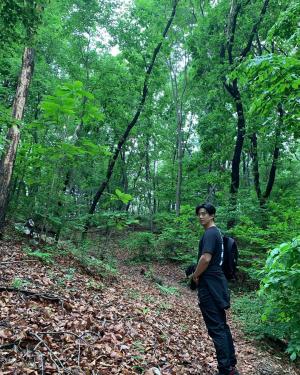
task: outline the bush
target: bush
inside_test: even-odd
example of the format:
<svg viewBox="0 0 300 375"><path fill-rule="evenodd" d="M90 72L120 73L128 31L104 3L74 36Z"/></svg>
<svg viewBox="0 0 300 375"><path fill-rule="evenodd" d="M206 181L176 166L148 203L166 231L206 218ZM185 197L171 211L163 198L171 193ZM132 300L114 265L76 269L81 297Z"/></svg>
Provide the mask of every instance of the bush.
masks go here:
<svg viewBox="0 0 300 375"><path fill-rule="evenodd" d="M295 360L300 353L300 296L299 292L300 288L300 236L290 242L282 244L271 251L268 257L263 271L264 275L261 284L259 293L267 299L264 308L263 321L268 322L272 321L274 325L283 325L286 327L285 331L287 334L288 346L287 350L292 360Z"/></svg>
<svg viewBox="0 0 300 375"><path fill-rule="evenodd" d="M159 253L161 253L164 258L170 260L185 263L190 263L195 260L197 253L197 249L199 237L197 232L199 228L194 213L194 208L187 205L181 207L181 215L178 217L174 215L169 215L168 220L159 219L161 224L164 222L161 233L157 238L156 247Z"/></svg>
<svg viewBox="0 0 300 375"><path fill-rule="evenodd" d="M116 264L115 259L111 257L103 259L96 258L93 253L91 242L87 241L82 241L75 246L72 242L65 242L65 246L68 247L64 250L66 255L71 254L79 263L82 267L86 269L89 273L101 276L107 278L111 278L116 276L117 272Z"/></svg>
<svg viewBox="0 0 300 375"><path fill-rule="evenodd" d="M144 261L149 261L159 257L155 250L155 235L150 232L136 232L138 233L133 233L129 235L126 239L120 241L120 245L126 249L132 256L133 260Z"/></svg>
<svg viewBox="0 0 300 375"><path fill-rule="evenodd" d="M230 230L230 234L237 239L240 251L239 264L239 270L245 272L248 276L248 278L260 281L261 277L258 271L263 268L270 250L282 242L287 241L298 234L298 229L300 226L300 212L297 208L297 204L292 200L280 203L269 202L266 209L257 208L256 213L251 216L241 215L237 226ZM260 226L259 216L267 214L268 212L268 221L264 227Z"/></svg>
<svg viewBox="0 0 300 375"><path fill-rule="evenodd" d="M255 292L250 292L238 297L233 298L232 307L234 316L241 324L244 332L249 335L249 337L261 340L268 338L272 338L276 340L284 340L287 334L287 329L286 325L282 323L274 324L274 322L270 320L266 321L262 321L262 316L264 309L266 301L266 296L260 296Z"/></svg>

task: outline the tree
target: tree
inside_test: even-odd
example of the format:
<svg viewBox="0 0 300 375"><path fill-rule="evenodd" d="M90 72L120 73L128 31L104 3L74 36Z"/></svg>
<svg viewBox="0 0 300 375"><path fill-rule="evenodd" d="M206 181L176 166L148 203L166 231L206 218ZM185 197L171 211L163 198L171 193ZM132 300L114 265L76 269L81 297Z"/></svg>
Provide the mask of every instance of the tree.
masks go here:
<svg viewBox="0 0 300 375"><path fill-rule="evenodd" d="M2 232L5 223L5 219L9 196L9 191L14 164L18 145L20 137L19 124L13 123L7 134L6 141L6 147L2 154L0 165L0 232ZM22 65L17 88L13 105L12 114L13 117L17 122L23 119L25 105L27 98L29 85L32 77L34 64L34 49L31 47L25 47L23 55ZM40 21L41 13L43 9L43 1L39 1L29 5L25 4L24 8L16 3L11 4L7 3L3 4L1 11L11 23L17 23L18 19L15 19L15 8L19 10L22 15L30 15L29 19L20 17L24 25L26 32L28 42L31 44L37 25ZM31 24L27 22L31 20Z"/></svg>
<svg viewBox="0 0 300 375"><path fill-rule="evenodd" d="M95 212L96 206L104 191L107 186L110 179L112 175L116 161L117 160L123 146L127 139L129 135L131 130L137 122L145 103L148 93L148 86L150 77L155 64L156 59L159 52L162 46L162 41L160 41L154 49L150 63L147 68L145 75L144 84L143 83L142 94L138 106L137 110L118 143L117 148L116 148L108 166L105 180L101 184L99 189L93 198L93 202L89 210L89 214L93 214ZM178 2L177 0L174 0L173 5L172 12L170 17L162 34L162 38L165 39L174 18Z"/></svg>

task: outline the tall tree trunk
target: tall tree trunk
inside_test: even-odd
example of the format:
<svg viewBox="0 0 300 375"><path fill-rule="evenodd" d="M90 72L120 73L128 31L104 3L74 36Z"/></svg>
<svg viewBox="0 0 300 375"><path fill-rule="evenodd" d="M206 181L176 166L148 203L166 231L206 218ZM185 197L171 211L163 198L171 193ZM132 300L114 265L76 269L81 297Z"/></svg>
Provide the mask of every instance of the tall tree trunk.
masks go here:
<svg viewBox="0 0 300 375"><path fill-rule="evenodd" d="M185 56L184 76L184 80L181 95L179 95L179 88L176 69L174 69L171 59L167 60L167 65L169 69L170 78L172 90L173 99L175 110L176 116L177 130L176 151L175 155L177 155L177 165L176 188L176 193L175 206L176 216L180 215L181 198L182 180L182 174L184 147L184 138L183 133L184 115L183 111L184 99L184 95L186 91L187 85L187 74L188 58L189 57Z"/></svg>
<svg viewBox="0 0 300 375"><path fill-rule="evenodd" d="M125 192L123 193L128 193L128 180L127 171L126 156L125 151L123 148L120 154L121 160L122 161L120 166L121 170L121 179L120 183L123 191ZM119 209L122 210L126 210L128 204L125 204L121 202L120 203ZM129 209L129 206L128 207Z"/></svg>
<svg viewBox="0 0 300 375"><path fill-rule="evenodd" d="M253 166L252 169L253 171L254 185L258 200L261 201L261 191L260 184L259 165L258 159L257 142L257 136L255 132L254 132L251 137L251 154Z"/></svg>
<svg viewBox="0 0 300 375"><path fill-rule="evenodd" d="M245 134L245 125L246 127L243 105L240 94L237 82L237 79L235 79L232 84L225 84L226 89L230 93L234 100L238 119L237 120L237 133L234 151L231 168L231 173L230 196L230 210L231 214L227 223L227 228L232 228L235 224L234 211L235 213L237 202L237 196L240 184L240 172L239 174L241 157L244 142Z"/></svg>
<svg viewBox="0 0 300 375"><path fill-rule="evenodd" d="M157 170L157 160L154 160L153 165L153 169L154 173L153 178L153 212L154 214L157 213L158 207L158 203L156 195L156 193L158 189L158 185Z"/></svg>
<svg viewBox="0 0 300 375"><path fill-rule="evenodd" d="M2 155L0 163L0 231L1 233L4 227L9 195L10 185L17 149L20 137L20 131L18 125L14 123L8 131L6 139L6 147ZM12 115L15 120L22 120L29 87L33 72L34 64L34 49L32 48L26 47L23 54L22 67L14 101Z"/></svg>
<svg viewBox="0 0 300 375"><path fill-rule="evenodd" d="M147 190L147 204L149 212L150 228L151 231L153 231L153 215L152 194L152 185L151 181L150 160L149 156L150 146L150 141L148 133L146 136L145 153L145 174Z"/></svg>
<svg viewBox="0 0 300 375"><path fill-rule="evenodd" d="M263 194L261 192L259 170L259 164L257 148L257 136L254 132L251 137L251 154L253 165L253 169L254 185L258 200L261 208L264 208L267 201L272 191L274 184L276 175L277 165L278 160L280 151L280 144L279 140L283 121L284 112L281 104L278 105L278 115L279 117L275 132L275 143L273 153L272 164L270 170L268 179L265 191Z"/></svg>
<svg viewBox="0 0 300 375"><path fill-rule="evenodd" d="M237 132L234 153L232 161L231 179L230 188L230 198L229 202L230 208L230 216L227 222L227 227L231 228L236 224L235 214L237 203L237 197L239 188L240 178L239 172L241 156L244 141L246 125L241 96L239 91L237 79L235 79L229 84L224 77L223 84L234 100L237 114L238 115L237 126ZM235 40L235 35L238 15L242 8L242 4L235 0L231 0L231 5L228 18L226 33L226 47L223 45L221 49L220 57L222 62L224 61L226 51L227 51L229 64L233 65L235 60L233 54L233 48ZM240 61L246 58L251 50L254 38L257 35L259 27L266 13L269 2L269 0L264 0L260 13L257 19L253 24L246 46L241 51L238 57ZM247 0L244 6L248 4L250 0Z"/></svg>
<svg viewBox="0 0 300 375"><path fill-rule="evenodd" d="M180 215L181 198L182 182L182 172L183 160L183 156L182 137L183 139L182 130L182 119L181 117L177 124L178 140L178 149L177 153L178 157L177 181L176 188L176 204L175 208L176 212L176 216Z"/></svg>
<svg viewBox="0 0 300 375"><path fill-rule="evenodd" d="M264 206L269 198L272 191L275 180L278 160L280 151L280 144L279 140L282 126L283 124L283 120L284 112L281 102L278 106L278 114L279 118L278 120L278 124L276 128L275 139L275 145L274 147L272 163L267 184L266 189L260 201L261 206Z"/></svg>
<svg viewBox="0 0 300 375"><path fill-rule="evenodd" d="M135 114L130 122L118 143L117 147L114 152L112 157L109 162L106 174L106 178L104 180L101 184L93 199L93 201L88 214L94 214L97 205L102 195L108 184L113 173L114 167L120 153L120 152L130 133L132 128L134 127L137 122L139 118L145 103L148 93L148 86L150 77L155 64L156 59L159 52L162 46L163 41L161 40L157 45L153 52L151 61L146 71L145 76L142 93L138 107ZM168 32L175 16L176 10L179 0L173 0L173 6L171 15L164 30L162 35L162 39L165 39ZM89 225L87 222L86 229L87 229Z"/></svg>

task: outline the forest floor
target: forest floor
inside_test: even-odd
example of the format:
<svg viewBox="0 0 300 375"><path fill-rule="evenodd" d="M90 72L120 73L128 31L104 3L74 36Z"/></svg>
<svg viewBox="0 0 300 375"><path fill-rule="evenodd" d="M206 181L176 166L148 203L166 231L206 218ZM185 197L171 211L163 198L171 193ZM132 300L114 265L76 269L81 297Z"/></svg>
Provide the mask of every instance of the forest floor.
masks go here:
<svg viewBox="0 0 300 375"><path fill-rule="evenodd" d="M173 264L169 265L155 264L148 270L140 265L128 265L119 256L118 276L104 280L88 273L71 257L57 257L54 264L46 264L24 252L24 241L0 241L0 374L13 374L17 375L32 374L97 374L102 375L119 374L206 375L215 374L216 364L213 346L208 336L198 308L196 295L180 282L185 278L183 272ZM241 375L295 375L300 373L299 369L280 356L259 349L257 343L246 338L242 333L237 324L233 322L229 313L229 321L232 329L238 356L238 365ZM164 283L159 287L156 281Z"/></svg>

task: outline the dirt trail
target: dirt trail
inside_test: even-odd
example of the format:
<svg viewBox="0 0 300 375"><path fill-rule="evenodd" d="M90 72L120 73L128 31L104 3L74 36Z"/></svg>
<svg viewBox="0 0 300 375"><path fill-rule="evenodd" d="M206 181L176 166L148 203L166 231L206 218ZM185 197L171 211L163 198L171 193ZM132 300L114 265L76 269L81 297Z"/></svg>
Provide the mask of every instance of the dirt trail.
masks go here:
<svg viewBox="0 0 300 375"><path fill-rule="evenodd" d="M22 375L27 374L86 374L101 375L120 374L125 375L142 374L151 367L159 368L162 375L211 375L216 371L216 364L213 348L200 316L195 294L179 283L184 274L174 266L154 265L151 278L141 274L141 266L125 266L123 261L119 266L119 273L117 277L106 281L86 273L72 257L57 258L54 264L41 263L38 259L27 256L22 250L26 244L12 242L0 242L0 374ZM238 328L231 322L238 350L239 368L242 375L266 375L297 374L295 368L255 348L255 344L245 339ZM163 286L159 287L156 282L163 278ZM6 286L14 289L5 290Z"/></svg>
<svg viewBox="0 0 300 375"><path fill-rule="evenodd" d="M150 272L148 266L126 266L121 268L125 275L130 278L135 275L145 271L153 275L153 280L163 281L163 284L173 286L179 288L180 296L172 301L178 307L178 311L174 313L174 316L179 316L182 324L191 329L192 335L190 331L184 335L191 338L191 342L183 346L189 353L192 362L195 361L204 365L205 369L203 374L214 374L216 370L216 361L212 342L207 335L205 325L202 319L198 304L197 296L196 292L191 291L181 284L184 279L184 272L174 264L164 265L156 264L150 267ZM279 375L286 374L293 375L300 374L300 370L295 365L291 365L286 358L282 355L275 356L270 353L259 348L258 343L245 337L237 323L232 320L230 309L227 316L234 338L237 354L239 371L241 375ZM177 372L184 374L189 374L187 367L185 372ZM139 278L142 285L144 283L143 278Z"/></svg>

